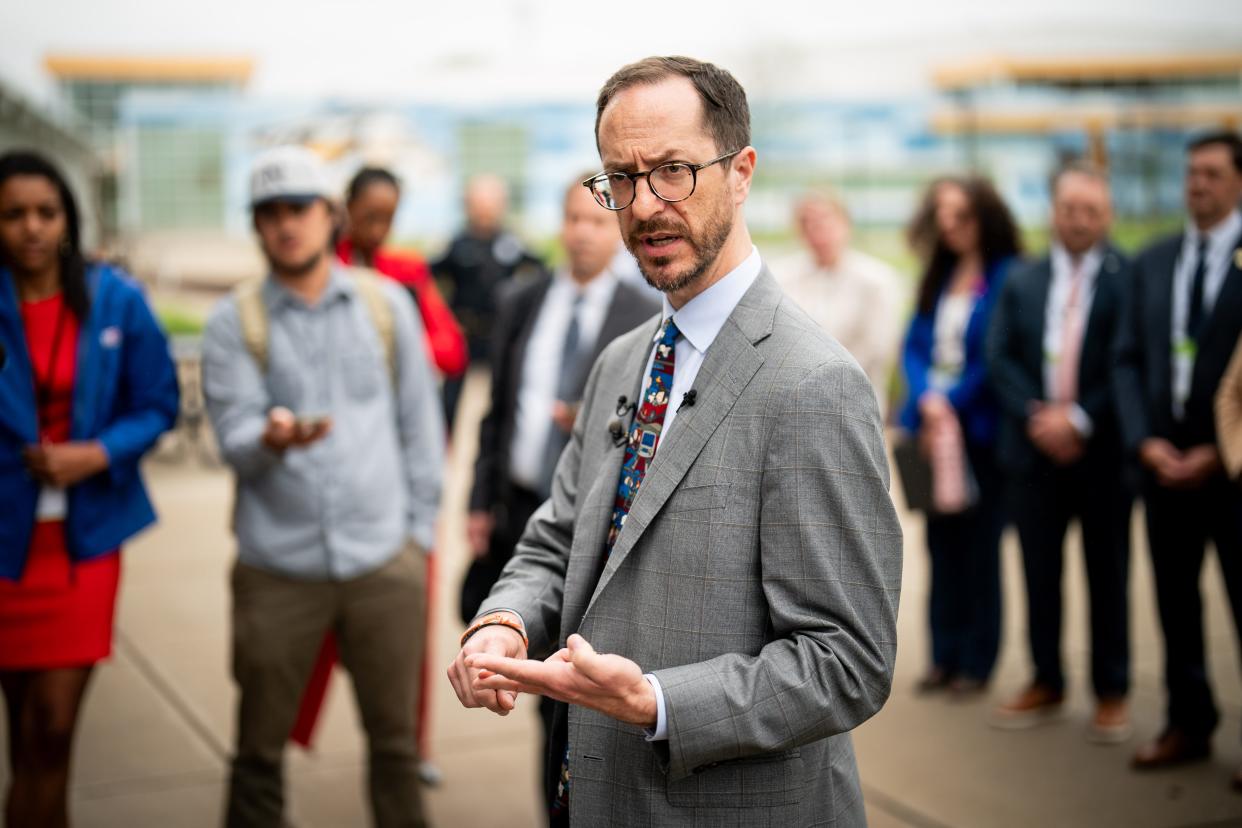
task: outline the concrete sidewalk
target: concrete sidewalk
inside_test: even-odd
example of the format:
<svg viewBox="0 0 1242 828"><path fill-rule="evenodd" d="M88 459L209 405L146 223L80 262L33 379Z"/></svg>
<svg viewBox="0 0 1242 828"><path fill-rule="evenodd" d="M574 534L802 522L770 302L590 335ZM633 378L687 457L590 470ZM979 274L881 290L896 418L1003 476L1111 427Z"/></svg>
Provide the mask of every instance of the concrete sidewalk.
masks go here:
<svg viewBox="0 0 1242 828"><path fill-rule="evenodd" d="M1082 566L1074 554L1068 567L1067 659L1071 684L1070 715L1062 723L1018 734L993 730L984 723L989 706L1025 682L1024 603L1016 546L1008 537L1005 548L1006 631L1002 659L989 699L965 703L919 699L911 689L925 665L926 556L919 517L905 515L906 557L898 666L892 697L884 710L855 734L872 826L1242 826L1242 797L1227 790L1228 778L1242 761L1242 670L1215 563L1205 573L1212 670L1223 717L1212 762L1151 776L1134 774L1126 767L1133 744L1099 748L1083 738L1091 703L1086 675L1085 612ZM115 657L97 671L77 746L73 786L74 824L88 828L219 825L235 697L228 670L228 573L233 551L227 528L231 489L227 473L193 464L154 461L147 468L162 522L126 549ZM427 796L431 816L439 826L539 826L536 705L529 698L507 719L459 707L442 675L458 635L455 592L466 561L463 522L473 440L456 440L442 519L433 682L433 749L446 780ZM347 677L337 670L314 752L289 751L288 773L293 824L329 828L368 825L363 782L365 754ZM1136 684L1133 699L1139 739L1151 736L1161 724L1160 644L1141 522L1136 522L1132 591ZM462 435L473 435L486 389L473 377L460 426Z"/></svg>

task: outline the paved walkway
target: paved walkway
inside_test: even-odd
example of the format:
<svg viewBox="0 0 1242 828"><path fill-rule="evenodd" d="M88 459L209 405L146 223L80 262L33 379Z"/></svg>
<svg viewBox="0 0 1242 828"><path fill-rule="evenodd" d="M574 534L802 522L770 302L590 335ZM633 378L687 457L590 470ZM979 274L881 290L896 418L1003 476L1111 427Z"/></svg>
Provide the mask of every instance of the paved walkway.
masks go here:
<svg viewBox="0 0 1242 828"><path fill-rule="evenodd" d="M1083 576L1077 559L1068 569L1068 652L1072 694L1068 720L1033 732L1003 733L984 724L989 701L965 703L918 699L911 689L924 664L926 571L920 520L906 516L905 588L899 621L901 645L893 695L885 710L855 734L872 826L1242 826L1242 797L1227 791L1228 776L1242 762L1241 671L1216 567L1205 572L1213 672L1224 715L1213 762L1159 775L1135 775L1125 767L1132 747L1096 747L1082 738L1090 707L1085 666ZM227 527L231 490L227 473L193 463L155 460L148 467L163 523L127 549L114 659L97 672L77 747L73 792L74 824L90 828L218 826L235 696L228 675L228 573L232 552ZM427 796L437 826L538 826L535 704L506 719L458 707L440 669L455 651L454 593L465 559L462 522L471 442L459 439L451 465L443 524L435 662L433 746L445 783ZM367 825L363 793L364 752L347 679L338 670L314 752L291 750L288 764L292 823L317 828ZM1133 586L1136 686L1133 700L1141 737L1159 727L1161 703L1159 641L1141 526L1137 534ZM992 699L1016 690L1025 679L1023 601L1016 548L1008 538L1005 546L1006 636ZM472 381L462 425L469 435L479 415L484 388Z"/></svg>

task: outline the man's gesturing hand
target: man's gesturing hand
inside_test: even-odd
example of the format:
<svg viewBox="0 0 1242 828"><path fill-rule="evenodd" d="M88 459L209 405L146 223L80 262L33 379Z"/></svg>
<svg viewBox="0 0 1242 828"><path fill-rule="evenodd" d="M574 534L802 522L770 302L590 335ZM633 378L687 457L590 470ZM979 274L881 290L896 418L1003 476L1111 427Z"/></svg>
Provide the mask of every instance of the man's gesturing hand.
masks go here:
<svg viewBox="0 0 1242 828"><path fill-rule="evenodd" d="M568 646L542 662L503 657L485 652L468 656L465 664L479 672L473 686L477 694L487 691L542 694L561 701L593 709L617 720L653 729L657 721L657 703L654 690L637 663L618 655L597 653L581 635L569 636Z"/></svg>
<svg viewBox="0 0 1242 828"><path fill-rule="evenodd" d="M467 660L473 656L483 655L508 659L526 659L526 648L522 636L514 629L501 625L493 625L482 628L469 638L447 671L448 678L463 706L468 708L485 707L500 715L506 715L515 707L517 693L505 690L481 689L476 687L479 668L467 664Z"/></svg>

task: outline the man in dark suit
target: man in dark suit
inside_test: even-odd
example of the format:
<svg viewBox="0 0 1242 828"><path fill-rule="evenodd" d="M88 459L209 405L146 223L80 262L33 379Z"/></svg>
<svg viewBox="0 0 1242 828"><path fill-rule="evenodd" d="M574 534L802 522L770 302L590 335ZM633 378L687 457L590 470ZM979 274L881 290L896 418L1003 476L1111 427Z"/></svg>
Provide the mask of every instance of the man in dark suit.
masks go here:
<svg viewBox="0 0 1242 828"><path fill-rule="evenodd" d="M1237 206L1242 196L1242 139L1232 132L1217 132L1189 144L1185 192L1189 218L1184 232L1151 245L1135 259L1132 288L1116 347L1115 388L1124 444L1141 462L1148 534L1165 646L1166 685L1169 693L1166 728L1155 740L1137 750L1132 763L1138 769L1156 768L1207 757L1218 715L1207 678L1199 582L1207 541L1214 541L1236 623L1242 618L1242 528L1238 522L1236 492L1225 476L1216 444L1212 399L1242 329L1242 217Z"/></svg>
<svg viewBox="0 0 1242 828"><path fill-rule="evenodd" d="M1006 730L1030 727L1061 714L1065 687L1061 658L1063 542L1071 518L1080 520L1090 599L1092 683L1098 703L1088 736L1098 742L1120 742L1131 734L1126 699L1129 688L1128 592L1130 487L1121 484L1123 459L1110 380L1113 342L1129 280L1127 259L1108 241L1111 213L1108 177L1086 164L1066 166L1053 180L1052 246L1048 254L1010 274L999 300L988 340L991 378L1004 412L997 449L1001 465L1008 471L1014 517L1021 541L1028 594L1028 633L1035 673L1032 684L994 712L991 723Z"/></svg>
<svg viewBox="0 0 1242 828"><path fill-rule="evenodd" d="M475 366L486 366L497 311L510 290L544 274L544 265L516 235L505 229L505 215L508 209L508 191L504 179L491 175L478 175L467 182L464 194L465 228L454 237L440 258L430 265L438 286L465 333L471 363ZM446 378L443 388L446 421L451 433L464 379L459 376Z"/></svg>
<svg viewBox="0 0 1242 828"><path fill-rule="evenodd" d="M465 621L472 619L511 555L531 514L549 496L554 467L569 437L590 368L607 343L657 314L657 301L621 279L609 267L621 244L615 217L599 208L588 190L575 180L566 192L561 236L568 262L554 275L516 288L499 310L493 340L491 409L482 422L468 520L468 538L476 559L463 590L461 613Z"/></svg>

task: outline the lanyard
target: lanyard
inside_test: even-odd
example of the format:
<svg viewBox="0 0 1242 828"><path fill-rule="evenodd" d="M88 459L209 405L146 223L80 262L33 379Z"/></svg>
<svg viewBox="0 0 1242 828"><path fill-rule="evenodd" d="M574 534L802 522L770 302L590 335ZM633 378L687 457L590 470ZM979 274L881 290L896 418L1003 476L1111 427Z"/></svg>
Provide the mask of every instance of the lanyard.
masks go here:
<svg viewBox="0 0 1242 828"><path fill-rule="evenodd" d="M41 438L48 425L48 411L53 391L52 387L65 326L66 316L66 309L62 299L57 315L49 361L44 377L40 377L32 357L32 370L36 387L37 409Z"/></svg>

